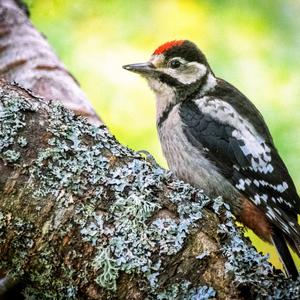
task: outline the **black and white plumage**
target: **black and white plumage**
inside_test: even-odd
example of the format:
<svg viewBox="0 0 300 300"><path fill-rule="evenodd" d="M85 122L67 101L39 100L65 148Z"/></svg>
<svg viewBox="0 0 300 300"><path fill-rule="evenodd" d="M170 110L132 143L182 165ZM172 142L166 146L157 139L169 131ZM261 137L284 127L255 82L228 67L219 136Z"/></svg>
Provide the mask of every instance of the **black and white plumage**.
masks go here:
<svg viewBox="0 0 300 300"><path fill-rule="evenodd" d="M149 62L124 66L125 69L139 73L145 77L157 96L157 125L162 148L170 168L179 178L203 189L209 196L214 197L220 195L230 204L237 219L250 228L263 239L274 244L277 249L288 275L296 278L298 273L287 246L288 243L300 257L300 227L297 221L297 216L300 212L300 200L293 182L285 165L279 155L274 144L270 133L261 115L254 105L237 89L225 81L216 77L212 71L204 55L192 42L182 40L165 43L154 51Z"/></svg>

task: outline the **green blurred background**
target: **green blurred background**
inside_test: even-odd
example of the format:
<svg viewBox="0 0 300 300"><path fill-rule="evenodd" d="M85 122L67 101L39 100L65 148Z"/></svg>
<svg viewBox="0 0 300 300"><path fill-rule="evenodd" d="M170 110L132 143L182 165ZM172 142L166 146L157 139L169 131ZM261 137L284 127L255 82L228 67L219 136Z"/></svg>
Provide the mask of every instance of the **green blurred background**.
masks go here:
<svg viewBox="0 0 300 300"><path fill-rule="evenodd" d="M81 0L28 0L32 21L40 31L45 34L63 62L78 80L94 107L111 131L120 142L136 150L145 149L152 153L158 162L166 168L166 163L162 155L155 127L155 105L154 96L147 86L143 79L122 69L123 64L146 61L155 48L165 41L176 39L189 39L197 43L206 55L216 75L225 79L235 85L253 101L262 113L268 123L276 144L294 179L300 192L300 138L300 17L300 1L292 0L235 0L183 1L167 0L163 1ZM281 267L274 248L261 242L257 237L248 232L258 249L266 253L271 253L271 260L277 267Z"/></svg>

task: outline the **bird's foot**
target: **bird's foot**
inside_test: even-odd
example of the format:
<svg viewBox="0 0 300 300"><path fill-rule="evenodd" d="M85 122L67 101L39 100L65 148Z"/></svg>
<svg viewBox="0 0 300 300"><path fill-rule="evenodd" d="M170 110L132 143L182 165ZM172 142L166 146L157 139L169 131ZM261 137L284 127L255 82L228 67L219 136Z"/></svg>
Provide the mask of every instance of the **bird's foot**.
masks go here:
<svg viewBox="0 0 300 300"><path fill-rule="evenodd" d="M137 151L137 153L143 156L144 156L145 160L150 164L155 167L160 168L161 168L157 162L152 154L151 154L146 150L141 150Z"/></svg>

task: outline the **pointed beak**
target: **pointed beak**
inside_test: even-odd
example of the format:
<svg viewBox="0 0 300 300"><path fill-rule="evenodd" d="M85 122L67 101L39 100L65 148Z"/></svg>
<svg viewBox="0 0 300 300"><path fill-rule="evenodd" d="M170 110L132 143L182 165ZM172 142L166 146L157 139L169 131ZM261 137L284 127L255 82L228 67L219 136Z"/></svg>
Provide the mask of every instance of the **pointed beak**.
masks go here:
<svg viewBox="0 0 300 300"><path fill-rule="evenodd" d="M125 65L122 67L126 70L137 73L143 75L149 75L155 73L155 67L152 63L148 62L144 63L140 63Z"/></svg>

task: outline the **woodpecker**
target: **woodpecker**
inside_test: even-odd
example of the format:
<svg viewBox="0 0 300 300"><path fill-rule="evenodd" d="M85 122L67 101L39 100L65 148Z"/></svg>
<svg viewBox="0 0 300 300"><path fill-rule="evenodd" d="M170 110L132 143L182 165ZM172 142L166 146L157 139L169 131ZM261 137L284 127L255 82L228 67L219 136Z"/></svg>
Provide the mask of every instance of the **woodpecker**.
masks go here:
<svg viewBox="0 0 300 300"><path fill-rule="evenodd" d="M291 177L275 146L269 130L261 114L251 101L236 88L226 81L215 76L205 56L195 44L187 40L176 40L165 43L156 49L148 62L125 65L124 69L140 74L147 80L150 87L156 95L156 124L163 152L169 167L178 178L202 189L212 198L222 195L223 199L229 204L238 221L254 231L259 237L275 246L283 264L286 274L294 279L298 278L298 272L287 245L291 247L300 258L300 227L297 221L297 216L300 212L300 200Z"/></svg>

